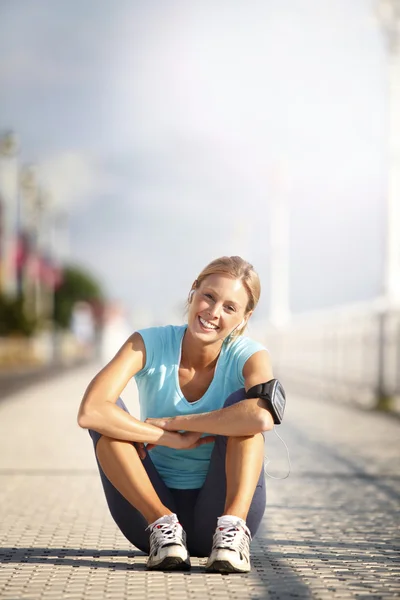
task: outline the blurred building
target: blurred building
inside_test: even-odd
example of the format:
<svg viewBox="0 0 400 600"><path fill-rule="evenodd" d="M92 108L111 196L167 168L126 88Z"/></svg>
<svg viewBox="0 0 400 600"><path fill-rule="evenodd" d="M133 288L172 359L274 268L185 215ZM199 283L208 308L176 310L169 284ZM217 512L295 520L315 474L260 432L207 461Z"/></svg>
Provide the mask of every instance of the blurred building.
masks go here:
<svg viewBox="0 0 400 600"><path fill-rule="evenodd" d="M101 340L100 357L103 364L105 364L111 360L123 344L132 333L126 314L124 307L119 302L115 302L109 304L106 308L104 315Z"/></svg>
<svg viewBox="0 0 400 600"><path fill-rule="evenodd" d="M19 158L19 144L16 135L10 132L0 135L0 293L10 299L23 298L26 312L31 316L41 320L51 320L53 311L53 302L54 290L61 281L61 262L56 249L56 235L65 227L66 221L59 212L54 211L49 194L44 190L39 181L34 167L21 165Z"/></svg>

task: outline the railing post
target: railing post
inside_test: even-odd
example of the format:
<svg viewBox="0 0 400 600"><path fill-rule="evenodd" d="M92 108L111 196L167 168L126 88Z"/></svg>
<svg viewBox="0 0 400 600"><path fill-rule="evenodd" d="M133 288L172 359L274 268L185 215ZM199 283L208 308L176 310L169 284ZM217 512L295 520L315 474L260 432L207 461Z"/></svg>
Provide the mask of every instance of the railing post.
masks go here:
<svg viewBox="0 0 400 600"><path fill-rule="evenodd" d="M375 395L375 406L378 410L382 410L386 411L390 410L393 400L385 384L385 370L386 348L386 339L385 332L387 316L387 309L380 309L377 316L378 322L377 321L378 326L377 331L378 335L377 346L377 383Z"/></svg>

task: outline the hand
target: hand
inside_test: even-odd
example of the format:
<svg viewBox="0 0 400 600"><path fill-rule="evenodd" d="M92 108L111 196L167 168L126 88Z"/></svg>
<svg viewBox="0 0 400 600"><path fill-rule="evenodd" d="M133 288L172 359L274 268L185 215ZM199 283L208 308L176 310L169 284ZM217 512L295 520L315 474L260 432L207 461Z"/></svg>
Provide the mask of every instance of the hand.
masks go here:
<svg viewBox="0 0 400 600"><path fill-rule="evenodd" d="M164 418L155 418L153 419L149 418L144 421L156 426L166 431L178 431L178 429L171 427L170 429L169 427L172 423L173 417L168 417ZM139 456L142 460L146 458L147 452L155 447L158 444L149 443L145 444L141 442L136 442L135 447L137 451ZM179 441L180 437L181 436L177 437L177 445L171 446L169 447L180 448Z"/></svg>
<svg viewBox="0 0 400 600"><path fill-rule="evenodd" d="M136 449L140 459L143 460L147 457L147 452L156 446L156 444L151 444L149 443L145 444L142 442L135 442L134 445Z"/></svg>
<svg viewBox="0 0 400 600"><path fill-rule="evenodd" d="M178 433L177 445L170 445L169 447L180 449L193 449L205 444L211 443L215 441L215 436L207 436L201 437L203 434L200 432L184 432L182 433Z"/></svg>
<svg viewBox="0 0 400 600"><path fill-rule="evenodd" d="M175 433L174 438L175 442L167 446L176 449L193 449L205 444L215 442L215 436L206 436L202 437L202 432L184 432L182 433ZM145 459L148 451L155 447L157 444L149 443L145 444L141 442L135 442L134 445L141 460Z"/></svg>
<svg viewBox="0 0 400 600"><path fill-rule="evenodd" d="M177 432L177 444L171 445L169 443L169 447L177 449L192 449L208 443L211 443L215 441L215 436L206 436L202 437L202 432L187 432L189 431L181 432L182 428L178 421L175 417L164 417L162 418L147 418L145 422L153 425L170 432Z"/></svg>

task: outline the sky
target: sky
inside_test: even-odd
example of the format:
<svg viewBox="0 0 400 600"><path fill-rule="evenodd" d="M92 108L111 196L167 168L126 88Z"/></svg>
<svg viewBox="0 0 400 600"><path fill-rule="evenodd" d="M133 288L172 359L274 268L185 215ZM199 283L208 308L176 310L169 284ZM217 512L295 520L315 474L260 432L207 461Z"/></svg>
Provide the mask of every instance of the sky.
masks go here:
<svg viewBox="0 0 400 600"><path fill-rule="evenodd" d="M161 323L180 313L191 284L203 267L216 256L239 254L254 264L261 277L262 297L256 316L265 319L269 311L271 207L278 201L288 205L290 216L290 308L295 313L372 299L382 292L385 234L387 173L386 154L386 49L372 0L117 0L72 0L63 3L52 0L1 0L0 5L0 130L15 129L21 142L20 162L36 164L44 187L50 191L54 208L69 212L69 260L84 265L98 276L110 298L122 301L132 315Z"/></svg>

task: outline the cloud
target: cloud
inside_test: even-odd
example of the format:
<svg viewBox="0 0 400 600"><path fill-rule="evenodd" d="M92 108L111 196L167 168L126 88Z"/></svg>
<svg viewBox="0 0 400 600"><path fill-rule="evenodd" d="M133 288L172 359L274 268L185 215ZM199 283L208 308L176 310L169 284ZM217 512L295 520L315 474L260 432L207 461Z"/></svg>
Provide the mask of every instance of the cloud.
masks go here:
<svg viewBox="0 0 400 600"><path fill-rule="evenodd" d="M93 158L77 151L68 151L41 161L37 168L39 179L44 188L50 193L55 206L71 212L93 202L97 194L107 192L113 185L111 181L99 167Z"/></svg>
<svg viewBox="0 0 400 600"><path fill-rule="evenodd" d="M288 195L293 207L292 235L294 304L305 306L339 295L345 302L349 287L338 275L345 269L356 288L362 280L371 279L371 257L381 252L372 233L384 188L384 135L383 59L379 32L368 27L362 18L370 9L363 0L324 3L314 0L192 2L151 0L148 4L123 0L111 6L107 0L61 3L39 0L32 4L9 2L0 25L0 101L3 117L22 134L23 150L41 162L40 176L58 204L76 214L70 223L74 256L91 264L117 293L136 306L140 301L159 313L177 297L185 297L192 278L208 261L219 254L242 253L263 273L268 273L268 202L279 194ZM319 257L324 255L333 287L326 293ZM273 171L282 162L287 165L285 176L290 184L274 180ZM353 248L354 230L365 253L361 257Z"/></svg>
<svg viewBox="0 0 400 600"><path fill-rule="evenodd" d="M84 7L81 2L55 3L48 0L34 0L36 2L20 4L12 2L5 6L1 5L0 36L0 78L3 95L10 87L19 91L41 86L50 91L57 87L63 89L68 88L70 93L72 88L87 87L88 83L107 71L107 63L112 51L113 39L109 36L111 26L107 0L87 0ZM117 6L113 12L116 16L119 11Z"/></svg>

